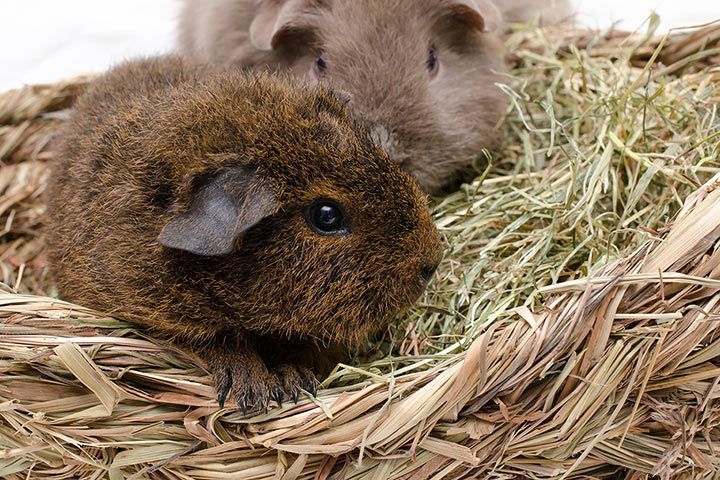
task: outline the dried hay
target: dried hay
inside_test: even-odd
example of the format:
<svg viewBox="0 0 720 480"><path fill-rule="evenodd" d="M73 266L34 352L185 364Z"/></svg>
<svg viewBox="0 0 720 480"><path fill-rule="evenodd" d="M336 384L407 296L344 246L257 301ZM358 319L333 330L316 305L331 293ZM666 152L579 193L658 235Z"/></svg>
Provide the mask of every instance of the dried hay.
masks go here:
<svg viewBox="0 0 720 480"><path fill-rule="evenodd" d="M422 303L351 366L340 365L315 397L247 419L232 408L218 409L209 376L181 352L156 343L124 323L52 298L38 230L43 209L41 194L52 147L48 139L85 81L23 89L0 96L0 212L5 226L0 247L3 287L0 297L0 478L316 479L535 478L713 478L720 459L720 91L720 27L712 26L667 39L610 32L518 30L509 40L513 69L504 88L513 102L507 121L508 138L499 162L463 190L435 203L435 218L447 242L446 260Z"/></svg>

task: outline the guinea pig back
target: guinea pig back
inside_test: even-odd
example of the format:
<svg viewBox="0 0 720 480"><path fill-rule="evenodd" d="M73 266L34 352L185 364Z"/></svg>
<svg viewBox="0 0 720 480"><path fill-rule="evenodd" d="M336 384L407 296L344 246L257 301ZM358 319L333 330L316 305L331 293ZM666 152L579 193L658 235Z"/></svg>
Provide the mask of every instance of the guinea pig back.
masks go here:
<svg viewBox="0 0 720 480"><path fill-rule="evenodd" d="M410 176L401 171L348 115L342 101L329 90L265 76L190 66L174 56L132 62L119 66L92 84L78 104L62 135L48 190L47 236L52 269L63 298L136 323L197 353L215 375L220 403L231 394L241 408L265 408L270 399L297 398L301 388L313 391L319 361L330 359L329 354L359 344L416 301L435 270L441 255L439 236L428 213L426 199Z"/></svg>

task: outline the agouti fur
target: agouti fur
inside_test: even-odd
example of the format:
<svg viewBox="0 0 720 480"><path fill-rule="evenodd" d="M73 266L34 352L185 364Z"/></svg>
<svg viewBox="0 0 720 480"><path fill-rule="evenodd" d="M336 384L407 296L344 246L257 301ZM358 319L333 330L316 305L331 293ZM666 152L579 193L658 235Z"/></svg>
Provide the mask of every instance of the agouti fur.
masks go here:
<svg viewBox="0 0 720 480"><path fill-rule="evenodd" d="M61 137L49 187L47 230L51 264L63 298L131 321L194 351L215 375L220 404L230 395L242 409L265 408L270 400L296 399L302 388L313 392L316 375L333 353L361 343L417 300L441 257L439 235L430 218L425 197L410 176L400 170L348 115L341 97L329 90L263 75L192 66L173 56L132 62L119 66L95 82L80 100ZM331 234L317 230L318 221L324 229L339 217L344 223Z"/></svg>

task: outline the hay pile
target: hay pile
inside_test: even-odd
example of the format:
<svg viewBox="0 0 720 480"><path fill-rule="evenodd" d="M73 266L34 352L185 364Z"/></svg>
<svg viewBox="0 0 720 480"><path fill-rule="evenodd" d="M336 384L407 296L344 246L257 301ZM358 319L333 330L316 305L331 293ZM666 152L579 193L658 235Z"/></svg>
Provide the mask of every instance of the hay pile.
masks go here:
<svg viewBox="0 0 720 480"><path fill-rule="evenodd" d="M0 293L0 478L316 479L535 478L713 478L720 463L720 191L720 26L712 27L666 39L610 32L518 30L509 40L513 66L504 88L513 101L506 123L508 138L498 162L472 184L434 204L435 218L447 242L446 258L422 303L351 366L340 365L315 397L247 419L232 408L218 409L208 375L181 352L161 346L120 321L53 299L38 232L43 208L41 194L52 147L47 141L84 82L30 88L0 96L0 213L4 227L0 255L4 287Z"/></svg>

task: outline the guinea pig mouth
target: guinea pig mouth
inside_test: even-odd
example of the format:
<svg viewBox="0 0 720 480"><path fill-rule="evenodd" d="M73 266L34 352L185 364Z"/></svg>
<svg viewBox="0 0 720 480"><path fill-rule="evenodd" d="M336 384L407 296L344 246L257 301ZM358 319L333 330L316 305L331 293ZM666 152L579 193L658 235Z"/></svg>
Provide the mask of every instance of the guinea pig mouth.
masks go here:
<svg viewBox="0 0 720 480"><path fill-rule="evenodd" d="M398 314L414 306L421 298L427 289L429 279L419 278L416 281L408 285L404 293L406 293L400 297L405 301L400 302Z"/></svg>
<svg viewBox="0 0 720 480"><path fill-rule="evenodd" d="M416 280L408 287L409 293L409 306L414 305L422 296L427 289L427 287L434 277L440 262L439 258L433 260L429 260L421 264L418 269L416 275Z"/></svg>

